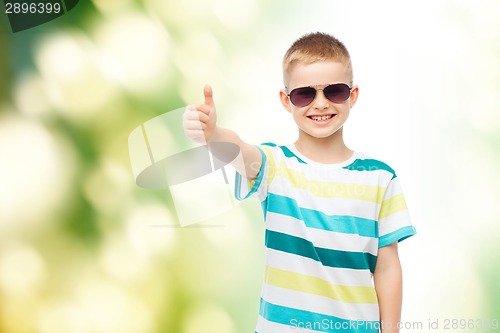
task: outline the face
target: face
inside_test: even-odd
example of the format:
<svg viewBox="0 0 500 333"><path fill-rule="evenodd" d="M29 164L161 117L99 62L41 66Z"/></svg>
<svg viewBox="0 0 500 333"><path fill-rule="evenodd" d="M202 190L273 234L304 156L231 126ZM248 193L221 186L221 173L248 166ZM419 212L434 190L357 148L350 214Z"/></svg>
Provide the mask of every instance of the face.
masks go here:
<svg viewBox="0 0 500 333"><path fill-rule="evenodd" d="M287 89L280 90L280 98L285 109L291 113L299 129L299 139L312 138L326 138L341 134L343 125L348 118L350 110L356 102L359 90L357 86L352 87L349 98L341 102L333 102L326 98L323 89L331 84L339 83L343 83L351 86L351 80L349 74L344 65L338 62L327 61L308 64L297 64L291 70L288 77ZM300 87L312 87L316 89L316 95L311 103L302 107L294 105L290 100L289 93L293 90Z"/></svg>

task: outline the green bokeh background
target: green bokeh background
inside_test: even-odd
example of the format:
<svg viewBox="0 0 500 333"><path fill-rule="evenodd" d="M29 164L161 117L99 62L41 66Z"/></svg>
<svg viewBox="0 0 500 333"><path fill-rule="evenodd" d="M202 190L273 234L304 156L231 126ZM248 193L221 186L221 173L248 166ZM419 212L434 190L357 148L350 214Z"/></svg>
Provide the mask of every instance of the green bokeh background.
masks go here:
<svg viewBox="0 0 500 333"><path fill-rule="evenodd" d="M424 326L406 330L445 332L445 320L484 320L487 324L500 317L500 243L500 174L500 104L498 93L500 86L500 4L496 1L377 1L233 1L83 0L75 9L59 19L13 35L2 12L0 24L0 332L19 333L197 332L210 333L252 332L255 326L263 267L263 225L258 201L247 201L205 223L186 228L160 227L176 225L175 209L168 191L139 189L132 176L127 144L128 134L140 124L163 113L201 100L203 83L213 84L220 124L236 130L247 142L289 142L295 138L294 124L280 106L277 97L281 84L280 59L291 42L303 33L320 30L336 35L349 47L361 96L346 127L346 141L355 149L388 161L400 175L418 235L400 245L405 277L404 321ZM456 332L491 332L500 330L474 327L452 330ZM439 328L431 330L427 324L439 320Z"/></svg>

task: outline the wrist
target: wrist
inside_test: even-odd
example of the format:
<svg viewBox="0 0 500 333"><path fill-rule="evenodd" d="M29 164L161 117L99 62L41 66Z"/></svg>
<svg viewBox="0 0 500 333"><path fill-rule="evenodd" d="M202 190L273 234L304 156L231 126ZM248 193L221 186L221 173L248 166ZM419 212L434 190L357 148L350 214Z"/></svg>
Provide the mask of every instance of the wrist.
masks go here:
<svg viewBox="0 0 500 333"><path fill-rule="evenodd" d="M216 142L214 141L219 141L221 131L220 130L220 126L219 128L216 124L212 130L211 130L209 135L207 138L207 143Z"/></svg>

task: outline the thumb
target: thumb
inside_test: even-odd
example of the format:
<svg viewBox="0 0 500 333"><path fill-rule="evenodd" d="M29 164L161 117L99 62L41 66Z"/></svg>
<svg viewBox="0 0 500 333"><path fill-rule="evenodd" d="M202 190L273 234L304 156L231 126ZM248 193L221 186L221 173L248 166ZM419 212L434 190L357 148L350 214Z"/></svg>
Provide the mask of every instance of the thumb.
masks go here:
<svg viewBox="0 0 500 333"><path fill-rule="evenodd" d="M213 92L211 86L207 84L207 85L204 86L204 94L205 100L204 104L205 104L212 107L213 106L214 106L213 96Z"/></svg>

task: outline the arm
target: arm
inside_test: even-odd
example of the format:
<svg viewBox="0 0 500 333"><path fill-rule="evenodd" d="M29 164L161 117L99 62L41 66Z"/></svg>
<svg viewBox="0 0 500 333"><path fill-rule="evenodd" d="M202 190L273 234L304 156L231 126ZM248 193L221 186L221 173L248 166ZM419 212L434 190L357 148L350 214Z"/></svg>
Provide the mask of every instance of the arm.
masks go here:
<svg viewBox="0 0 500 333"><path fill-rule="evenodd" d="M187 107L183 116L183 128L187 137L196 142L204 144L208 144L210 150L210 143L219 142L227 142L235 144L240 148L242 159L236 158L231 164L242 175L246 178L251 180L256 178L262 162L262 157L258 148L245 142L233 131L217 126L216 121L216 110L211 87L207 85L204 88L204 94L205 100L203 104L192 104ZM224 157L224 153L217 150L216 157L224 161L228 159Z"/></svg>
<svg viewBox="0 0 500 333"><path fill-rule="evenodd" d="M377 259L374 275L374 282L379 305L382 333L399 333L397 325L400 321L401 316L402 298L402 271L398 255L397 241L379 249Z"/></svg>

